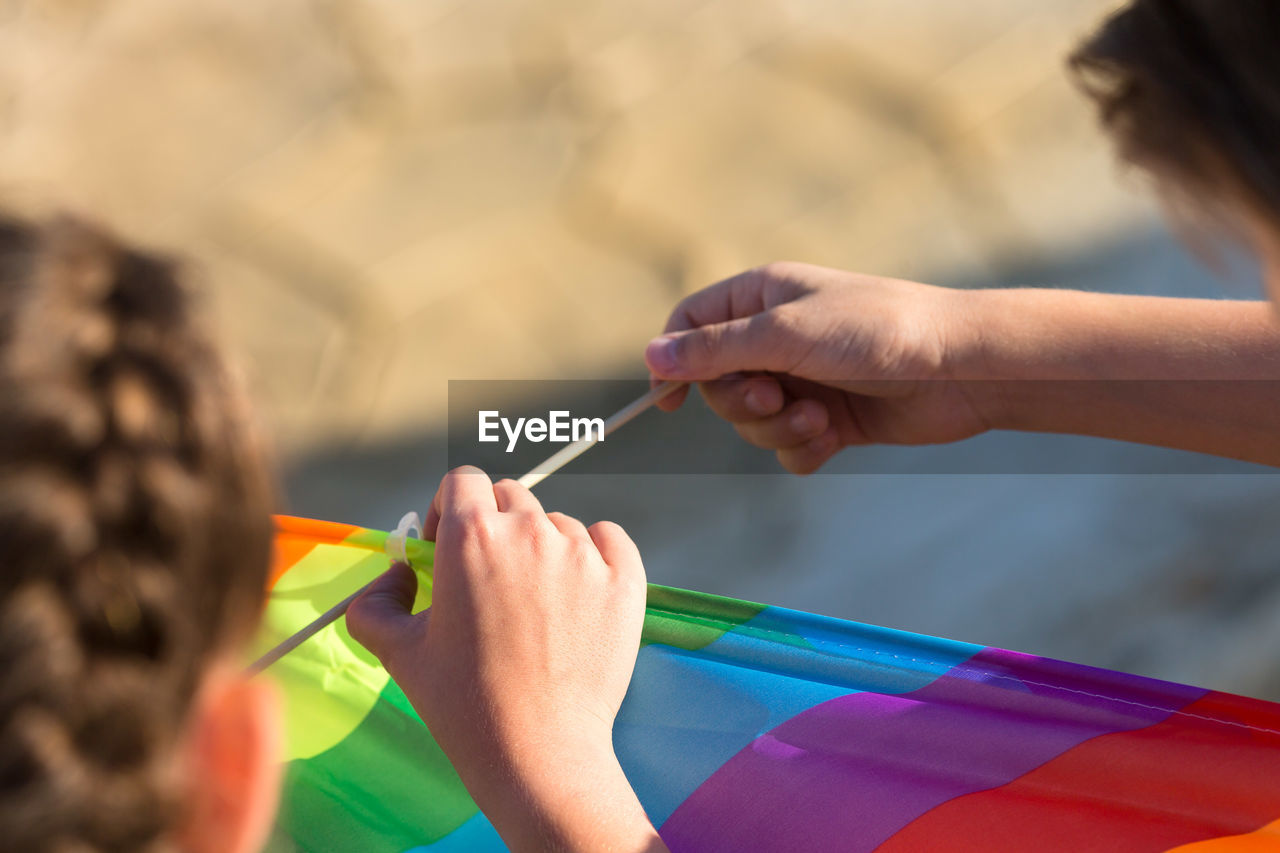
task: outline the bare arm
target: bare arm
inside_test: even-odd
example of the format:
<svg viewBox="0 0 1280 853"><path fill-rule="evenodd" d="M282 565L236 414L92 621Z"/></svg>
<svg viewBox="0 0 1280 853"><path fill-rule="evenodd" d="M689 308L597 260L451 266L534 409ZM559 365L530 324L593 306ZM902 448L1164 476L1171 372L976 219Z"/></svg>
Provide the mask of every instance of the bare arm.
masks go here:
<svg viewBox="0 0 1280 853"><path fill-rule="evenodd" d="M1191 450L1280 466L1280 324L1267 303L1122 296L1075 292L1018 290L980 292L972 295L972 319L982 328L982 373L1000 381L989 384L984 404L993 427L1008 429L1093 435Z"/></svg>
<svg viewBox="0 0 1280 853"><path fill-rule="evenodd" d="M664 334L649 344L645 357L656 378L705 381L730 376L730 380L702 386L707 402L751 443L776 451L783 465L798 474L811 472L844 447L871 444L925 444L955 441L992 429L1074 433L1143 442L1280 465L1280 405L1273 404L1280 381L1280 325L1266 303L1175 299L1042 290L960 291L797 264L774 264L731 278L687 298L674 310ZM672 397L662 407L680 405Z"/></svg>

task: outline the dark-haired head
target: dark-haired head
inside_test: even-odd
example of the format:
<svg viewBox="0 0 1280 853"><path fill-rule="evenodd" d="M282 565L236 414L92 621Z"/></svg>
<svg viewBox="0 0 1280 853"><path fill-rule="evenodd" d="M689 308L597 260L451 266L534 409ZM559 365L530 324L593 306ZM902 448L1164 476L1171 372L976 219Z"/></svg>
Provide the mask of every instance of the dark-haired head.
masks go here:
<svg viewBox="0 0 1280 853"><path fill-rule="evenodd" d="M190 765L202 763L195 741L216 742L227 713L211 728L200 716L201 703L236 704L225 689L209 698L209 674L236 649L257 620L269 560L273 490L240 395L203 331L173 262L132 250L82 222L64 219L43 227L0 218L0 837L6 850L169 850L179 827L201 803L191 792ZM242 725L240 746L222 750L224 760L241 761L236 749L252 751ZM208 765L203 783L216 788L218 774L244 770ZM214 849L234 849L234 839L209 837Z"/></svg>
<svg viewBox="0 0 1280 853"><path fill-rule="evenodd" d="M1070 64L1080 85L1098 104L1103 123L1116 139L1122 158L1155 174L1166 197L1179 213L1200 215L1252 242L1265 261L1280 260L1280 51L1280 6L1272 0L1136 0L1114 13L1096 33L1071 56Z"/></svg>

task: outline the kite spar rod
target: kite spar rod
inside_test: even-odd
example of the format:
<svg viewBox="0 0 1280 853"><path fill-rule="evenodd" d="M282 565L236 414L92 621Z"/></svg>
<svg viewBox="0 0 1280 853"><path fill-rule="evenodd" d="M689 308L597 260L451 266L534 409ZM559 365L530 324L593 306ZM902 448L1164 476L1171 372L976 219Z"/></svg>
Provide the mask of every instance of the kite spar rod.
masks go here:
<svg viewBox="0 0 1280 853"><path fill-rule="evenodd" d="M655 387L639 398L622 408L606 420L601 434L585 437L565 446L517 480L520 485L531 489L643 412L685 384L679 381L669 380ZM306 626L280 643L249 666L249 674L256 674L264 670L343 615L352 603L374 583L376 578L343 599Z"/></svg>

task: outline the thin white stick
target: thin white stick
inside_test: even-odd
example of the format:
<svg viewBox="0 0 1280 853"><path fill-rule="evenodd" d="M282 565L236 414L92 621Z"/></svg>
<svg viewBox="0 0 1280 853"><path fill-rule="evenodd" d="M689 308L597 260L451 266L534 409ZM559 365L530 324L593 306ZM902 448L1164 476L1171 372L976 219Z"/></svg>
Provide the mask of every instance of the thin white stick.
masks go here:
<svg viewBox="0 0 1280 853"><path fill-rule="evenodd" d="M604 422L602 434L581 439L565 446L543 462L518 479L518 483L530 490L554 473L665 397L685 383L669 381L655 387L641 397L621 409Z"/></svg>
<svg viewBox="0 0 1280 853"><path fill-rule="evenodd" d="M605 421L602 435L581 439L564 447L516 481L525 487L531 489L643 412L685 384L673 380L664 382L621 409ZM248 667L248 673L252 675L261 672L343 615L352 603L374 583L376 579L366 584L319 616L315 620L274 647Z"/></svg>
<svg viewBox="0 0 1280 853"><path fill-rule="evenodd" d="M254 675L264 670L298 647L325 627L340 618L354 601L372 585L372 581L361 587L326 611L305 627L278 644L248 667L248 674Z"/></svg>

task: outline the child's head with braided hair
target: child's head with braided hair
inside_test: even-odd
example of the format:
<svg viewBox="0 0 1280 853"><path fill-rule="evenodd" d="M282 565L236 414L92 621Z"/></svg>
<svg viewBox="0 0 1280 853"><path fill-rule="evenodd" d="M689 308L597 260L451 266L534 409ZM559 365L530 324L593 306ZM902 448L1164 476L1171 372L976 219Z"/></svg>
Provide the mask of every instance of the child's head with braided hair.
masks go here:
<svg viewBox="0 0 1280 853"><path fill-rule="evenodd" d="M202 331L172 263L125 248L87 225L67 219L42 227L0 218L0 847L17 851L239 850L259 844L274 807L275 713L268 689L239 675L233 656L258 619L269 558L273 489L239 394Z"/></svg>

